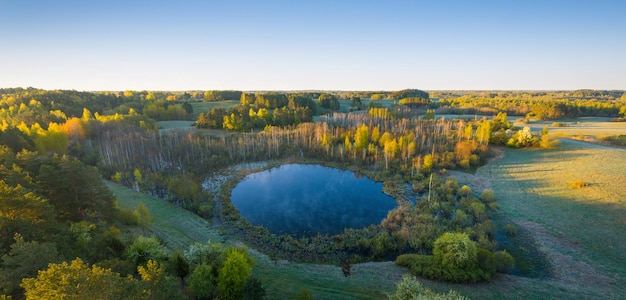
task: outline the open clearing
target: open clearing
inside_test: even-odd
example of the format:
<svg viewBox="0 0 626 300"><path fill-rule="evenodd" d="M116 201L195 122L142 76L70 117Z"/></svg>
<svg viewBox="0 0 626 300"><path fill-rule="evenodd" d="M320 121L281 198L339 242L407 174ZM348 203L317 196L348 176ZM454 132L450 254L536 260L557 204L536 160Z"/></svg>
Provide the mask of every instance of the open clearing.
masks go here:
<svg viewBox="0 0 626 300"><path fill-rule="evenodd" d="M515 123L516 126L529 126L534 131L541 131L543 127L547 126L550 133L554 133L563 136L593 136L599 139L603 137L624 134L626 134L626 122L610 122L611 118L593 117L582 117L584 118L570 119L562 119L546 121L533 121L527 124L521 124ZM553 127L552 123L563 123L567 126L561 127Z"/></svg>
<svg viewBox="0 0 626 300"><path fill-rule="evenodd" d="M626 282L626 241L623 237L626 227L626 191L623 187L626 180L626 150L570 140L562 140L562 146L555 150L527 150L501 149L503 155L477 171L475 175L454 172L462 183L471 183L476 192L484 188L494 189L500 210L513 222L530 232L553 265L552 277L543 279L501 275L490 282L470 285L439 283L419 278L424 285L441 292L453 289L474 299L618 299L626 294L626 287L621 283ZM338 265L299 264L281 260L275 261L263 254L250 250L257 262L254 273L263 283L270 299L288 299L305 289L311 291L315 299L386 299L386 295L407 271L397 267L391 262L357 264L352 267L353 277L345 278ZM225 238L204 219L168 203L114 183L109 183L119 202L120 207L133 208L142 200L149 209L154 221L150 231L167 242L170 247L183 248L191 242L211 240L240 245L239 241ZM581 179L591 185L578 189L570 188L570 183Z"/></svg>
<svg viewBox="0 0 626 300"><path fill-rule="evenodd" d="M200 102L192 102L190 103L193 109L193 113L197 116L197 114L201 112L204 113L209 112L211 109L216 108L221 108L228 109L240 103L240 100L222 100L222 101Z"/></svg>

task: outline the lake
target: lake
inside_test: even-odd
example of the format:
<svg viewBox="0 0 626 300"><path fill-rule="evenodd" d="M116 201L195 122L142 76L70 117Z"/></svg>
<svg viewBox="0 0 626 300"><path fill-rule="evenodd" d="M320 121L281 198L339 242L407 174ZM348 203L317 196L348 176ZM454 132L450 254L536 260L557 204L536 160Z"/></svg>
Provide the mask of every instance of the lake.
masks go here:
<svg viewBox="0 0 626 300"><path fill-rule="evenodd" d="M345 228L364 228L372 224L379 224L386 216L388 211L396 207L395 200L382 192L383 184L349 171L317 165L289 164L245 176L234 188L231 195L231 201L238 209L242 217L246 218L253 225L266 227L273 234L288 234L296 236L313 236L318 233L331 235L342 233Z"/></svg>

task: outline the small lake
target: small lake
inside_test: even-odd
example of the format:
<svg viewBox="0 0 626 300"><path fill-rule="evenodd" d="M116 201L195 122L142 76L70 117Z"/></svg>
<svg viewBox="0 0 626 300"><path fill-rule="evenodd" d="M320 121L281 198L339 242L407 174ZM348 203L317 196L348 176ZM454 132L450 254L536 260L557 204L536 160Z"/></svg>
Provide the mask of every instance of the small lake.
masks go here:
<svg viewBox="0 0 626 300"><path fill-rule="evenodd" d="M313 236L318 233L331 235L341 233L347 228L364 228L372 224L379 224L386 216L388 211L396 207L395 200L382 192L383 184L352 172L318 165L290 164L248 175L236 185L231 194L231 201L238 209L242 217L246 218L253 225L266 227L273 234L288 234L296 236Z"/></svg>

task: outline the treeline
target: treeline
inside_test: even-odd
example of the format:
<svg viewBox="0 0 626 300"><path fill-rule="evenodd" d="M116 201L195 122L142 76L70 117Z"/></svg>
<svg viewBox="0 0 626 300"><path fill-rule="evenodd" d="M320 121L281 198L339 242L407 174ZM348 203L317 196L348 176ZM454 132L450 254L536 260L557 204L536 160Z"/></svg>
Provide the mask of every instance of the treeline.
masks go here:
<svg viewBox="0 0 626 300"><path fill-rule="evenodd" d="M240 104L233 107L228 110L221 108L215 108L206 113L199 113L195 125L199 128L204 128L225 129L237 131L248 131L252 129L262 129L268 126L282 126L295 125L305 122L311 122L314 114L317 110L317 104L310 98L302 95L294 94L268 93L262 94L255 94L241 93Z"/></svg>
<svg viewBox="0 0 626 300"><path fill-rule="evenodd" d="M144 123L152 123L148 119L160 121L165 120L188 120L194 111L188 101L181 101L174 99L167 100L170 96L156 97L153 93L145 92L140 93L128 91L116 93L110 92L82 92L63 90L57 90L49 91L33 89L22 90L18 89L11 89L14 93L2 93L0 100L0 117L3 123L15 127L23 123L29 126L36 124L45 129L52 123L60 124L71 118L82 118L85 109L95 115L108 118L115 118L120 115L140 115L145 117Z"/></svg>
<svg viewBox="0 0 626 300"><path fill-rule="evenodd" d="M468 92L460 94L452 92L437 94L441 97L438 103L439 107L446 112L473 113L488 113L505 112L510 115L521 115L544 120L549 119L584 117L594 116L603 117L617 117L626 113L626 98L622 91L602 91L583 90L568 92Z"/></svg>

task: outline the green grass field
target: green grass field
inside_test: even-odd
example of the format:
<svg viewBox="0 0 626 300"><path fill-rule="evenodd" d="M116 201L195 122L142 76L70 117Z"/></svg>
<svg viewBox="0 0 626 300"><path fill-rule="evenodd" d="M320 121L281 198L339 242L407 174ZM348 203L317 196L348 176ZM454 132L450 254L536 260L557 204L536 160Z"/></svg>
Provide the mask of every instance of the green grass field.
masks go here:
<svg viewBox="0 0 626 300"><path fill-rule="evenodd" d="M460 183L471 183L476 192L484 188L492 188L497 196L499 207L504 216L528 231L553 265L551 278L529 278L502 274L490 282L469 285L440 283L419 279L426 286L441 292L453 289L473 299L618 299L626 294L626 287L621 283L626 282L626 241L623 237L626 227L626 191L623 184L626 180L626 150L570 140L562 140L562 146L554 150L528 150L502 149L503 157L495 160L478 170L475 175L467 174L459 178ZM379 262L353 265L353 277L345 278L338 265L299 264L280 260L275 262L265 255L250 249L257 262L254 273L263 283L270 299L289 299L304 289L311 291L315 299L386 299L386 295L406 271L389 262ZM150 231L164 240L172 247L183 248L191 242L211 240L240 245L238 240L222 236L207 221L161 200L138 193L131 189L109 182L122 208L133 208L142 200L149 209L154 221ZM569 185L579 179L590 185L576 190Z"/></svg>
<svg viewBox="0 0 626 300"><path fill-rule="evenodd" d="M196 115L201 112L205 113L209 111L214 108L223 108L228 109L240 103L240 100L222 100L224 101L202 102L191 102L194 114Z"/></svg>
<svg viewBox="0 0 626 300"><path fill-rule="evenodd" d="M504 157L479 169L475 177L490 184L497 197L500 209L513 221L531 232L554 266L554 277L545 282L537 283L535 289L545 284L554 284L558 289L545 291L547 298L581 298L616 299L626 294L626 287L621 283L626 282L626 240L622 237L626 229L626 198L626 150L563 139L561 147L555 150L523 150L505 149ZM579 180L588 183L589 187L577 188L570 187L571 183Z"/></svg>
<svg viewBox="0 0 626 300"><path fill-rule="evenodd" d="M173 121L158 121L157 124L159 126L160 130L165 131L175 129L187 129L196 128L193 125L194 121L188 121L177 120Z"/></svg>

